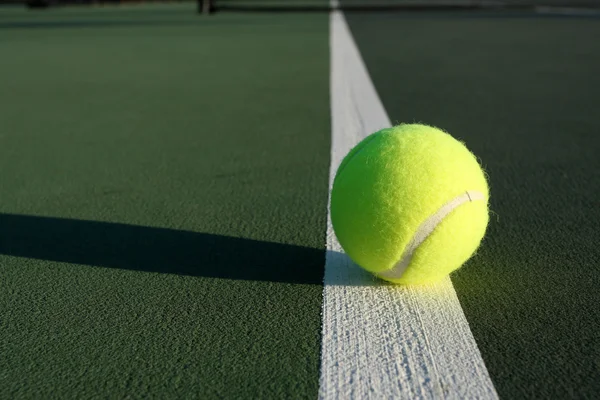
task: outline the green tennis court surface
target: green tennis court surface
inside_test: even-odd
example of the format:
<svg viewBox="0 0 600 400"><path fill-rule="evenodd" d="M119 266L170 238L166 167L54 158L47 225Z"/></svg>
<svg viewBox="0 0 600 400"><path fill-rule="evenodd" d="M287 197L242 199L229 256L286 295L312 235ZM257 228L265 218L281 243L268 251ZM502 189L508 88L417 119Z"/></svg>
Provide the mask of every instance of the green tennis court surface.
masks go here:
<svg viewBox="0 0 600 400"><path fill-rule="evenodd" d="M351 367L356 360L326 353L326 340L349 338L374 322L391 334L395 326L382 318L386 303L339 329L334 339L322 334L332 322L324 313L329 285L366 300L385 285L377 281L326 281L325 270L332 254L327 243L327 213L332 155L339 143L332 139L332 80L337 72L331 63L333 22L328 12L221 12L201 17L194 2L180 3L73 6L34 10L18 6L0 7L0 388L0 398L197 398L208 399L357 398L359 385L373 398L382 398L385 390ZM454 290L495 391L489 398L596 398L600 392L600 306L600 253L598 249L600 176L598 123L600 50L594 38L600 36L600 21L593 12L581 16L541 13L531 9L395 12L348 12L345 19L391 122L423 122L441 126L465 141L480 158L490 178L492 218L484 244L476 256L451 278ZM395 359L381 361L414 366L416 349L389 342L380 338ZM349 369L355 379L328 381L325 365ZM414 369L415 386L446 378ZM442 389L436 397L423 390L421 398L452 398L452 389ZM442 347L430 346L434 366ZM362 344L355 353L362 360L378 354L362 354ZM333 394L323 389L325 382L339 389ZM353 109L347 115L369 114L363 109ZM391 369L387 381L397 384Z"/></svg>

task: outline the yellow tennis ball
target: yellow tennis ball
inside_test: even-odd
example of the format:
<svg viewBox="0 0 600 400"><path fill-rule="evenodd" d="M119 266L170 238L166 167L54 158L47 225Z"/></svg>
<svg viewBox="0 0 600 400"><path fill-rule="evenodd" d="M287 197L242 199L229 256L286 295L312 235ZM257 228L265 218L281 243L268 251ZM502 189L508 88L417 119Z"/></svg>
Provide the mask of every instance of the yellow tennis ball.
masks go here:
<svg viewBox="0 0 600 400"><path fill-rule="evenodd" d="M484 235L489 219L488 204L489 192L487 180L475 156L459 141L437 128L419 124L403 124L395 127L381 130L368 136L348 153L337 171L331 194L331 218L335 233L344 250L355 263L385 280L402 284L422 284L440 280L459 267L475 253Z"/></svg>

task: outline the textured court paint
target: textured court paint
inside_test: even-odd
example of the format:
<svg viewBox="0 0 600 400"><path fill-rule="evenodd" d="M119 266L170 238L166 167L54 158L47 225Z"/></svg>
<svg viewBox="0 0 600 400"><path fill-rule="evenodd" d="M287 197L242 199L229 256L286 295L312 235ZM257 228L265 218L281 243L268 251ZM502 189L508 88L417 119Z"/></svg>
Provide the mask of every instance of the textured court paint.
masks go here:
<svg viewBox="0 0 600 400"><path fill-rule="evenodd" d="M334 235L330 219L328 219L327 248L323 310L323 334L321 376L319 397L323 399L413 398L496 398L496 394L449 279L435 285L413 288L384 284L356 266L344 254ZM334 11L331 16L331 70L332 142L330 180L331 187L336 170L346 153L357 143L370 133L390 125L389 119L371 82L342 14Z"/></svg>
<svg viewBox="0 0 600 400"><path fill-rule="evenodd" d="M35 29L0 28L0 365L0 399L270 399L317 398L319 382L322 286L330 146L328 14L223 14L210 18L197 17L192 3L95 8L68 7L42 12L15 9L13 17L2 15L0 26L19 20L39 26Z"/></svg>
<svg viewBox="0 0 600 400"><path fill-rule="evenodd" d="M455 209L464 203L476 200L485 200L485 196L480 191L468 191L463 194L453 199L444 205L434 214L422 223L407 246L401 258L392 269L377 273L380 277L391 279L399 279L403 274L410 263L416 250L433 232L438 225L443 221L445 217Z"/></svg>

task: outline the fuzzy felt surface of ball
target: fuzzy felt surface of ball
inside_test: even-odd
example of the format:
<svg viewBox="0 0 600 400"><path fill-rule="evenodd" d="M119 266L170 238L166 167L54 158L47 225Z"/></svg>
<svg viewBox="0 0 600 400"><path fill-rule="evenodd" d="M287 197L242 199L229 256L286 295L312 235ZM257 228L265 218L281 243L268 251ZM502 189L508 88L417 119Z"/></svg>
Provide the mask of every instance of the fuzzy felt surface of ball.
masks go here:
<svg viewBox="0 0 600 400"><path fill-rule="evenodd" d="M477 159L464 144L449 134L435 127L419 124L402 124L394 127L383 129L366 137L347 154L338 168L332 188L330 210L334 231L343 249L354 262L382 279L399 284L423 284L438 281L462 266L477 250L485 234L489 218L489 189L486 176Z"/></svg>

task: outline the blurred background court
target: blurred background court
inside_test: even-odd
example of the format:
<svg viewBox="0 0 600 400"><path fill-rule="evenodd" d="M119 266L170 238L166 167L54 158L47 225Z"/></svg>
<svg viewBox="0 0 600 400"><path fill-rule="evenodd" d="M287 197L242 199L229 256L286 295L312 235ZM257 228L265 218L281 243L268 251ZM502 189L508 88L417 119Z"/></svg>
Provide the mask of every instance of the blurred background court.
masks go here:
<svg viewBox="0 0 600 400"><path fill-rule="evenodd" d="M477 8L500 9L525 9L539 7L588 8L600 8L600 0L182 0L160 1L126 0L112 0L106 1L92 0L2 0L0 4L26 4L32 8L66 5L132 4L151 3L182 3L192 2L196 3L198 13L209 13L215 11L278 11L282 12L291 11L327 11L333 9L341 9L347 11L419 10L434 9L473 9Z"/></svg>

